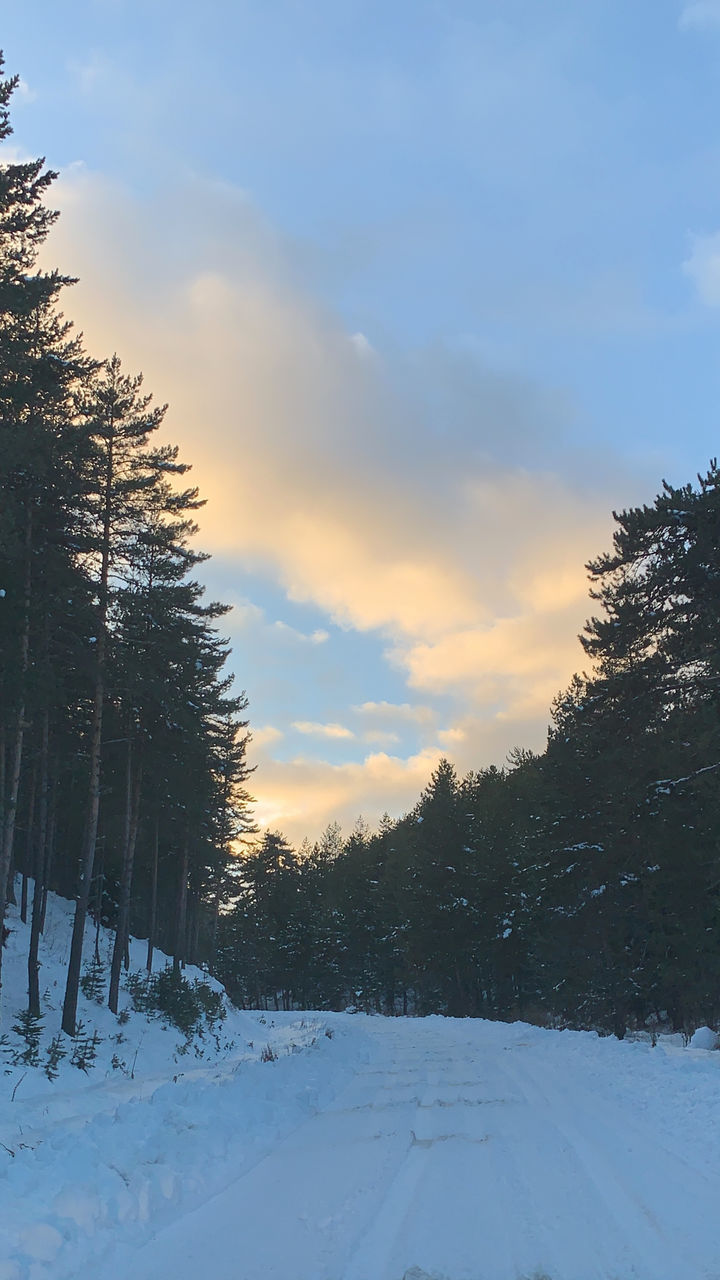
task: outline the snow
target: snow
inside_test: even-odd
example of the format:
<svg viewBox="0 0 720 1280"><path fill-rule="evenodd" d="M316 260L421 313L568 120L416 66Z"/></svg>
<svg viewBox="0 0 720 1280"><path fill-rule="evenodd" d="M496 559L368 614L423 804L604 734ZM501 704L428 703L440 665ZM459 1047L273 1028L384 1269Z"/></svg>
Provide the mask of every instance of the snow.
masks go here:
<svg viewBox="0 0 720 1280"><path fill-rule="evenodd" d="M64 1061L53 1085L38 1069L12 1068L0 1085L0 1280L198 1280L361 1280L717 1280L720 1275L720 1053L712 1051L712 1033L695 1036L686 1048L680 1036L624 1040L477 1020L379 1018L356 1014L229 1013L220 1033L186 1048L179 1033L136 1013L123 1026L125 1054L137 1053L134 1074L111 1068L111 1035L119 1024L107 1011L85 1000L80 1014L104 1036L96 1064L86 1075ZM42 973L49 1001L59 1008L70 906L57 900L52 906ZM13 920L3 988L22 1003L22 928ZM55 1033L55 1010L47 1016L43 1044ZM261 1061L267 1044L277 1056ZM137 968L143 944L134 944Z"/></svg>
<svg viewBox="0 0 720 1280"><path fill-rule="evenodd" d="M715 1050L720 1048L720 1038L717 1033L706 1025L695 1030L690 1040L690 1047L694 1049L709 1050Z"/></svg>
<svg viewBox="0 0 720 1280"><path fill-rule="evenodd" d="M7 921L11 931L3 961L2 1028L6 1044L0 1047L0 1280L59 1280L79 1274L80 1267L110 1250L116 1237L143 1239L150 1230L239 1174L245 1164L340 1085L342 1052L333 1056L332 1072L323 1071L323 1049L330 1046L322 1015L295 1015L291 1019L230 1009L224 1023L189 1044L179 1030L135 1011L123 1022L95 1002L81 997L78 1014L88 1032L97 1030L101 1038L97 1060L86 1073L69 1064L69 1051L60 1063L58 1078L52 1083L41 1068L10 1064L11 1052L24 1046L12 1028L26 1003L26 954L28 931L12 908ZM74 905L51 896L41 954L41 989L44 1017L40 1048L41 1065L59 1025ZM298 1090L290 1088L285 1080L298 1052L318 1048ZM147 944L131 940L131 969L142 969ZM100 950L108 973L112 937L101 929ZM185 977L204 981L220 992L219 982L188 966ZM92 958L95 930L88 926L85 957ZM168 958L156 951L154 968L164 968ZM274 1058L260 1061L268 1045ZM124 992L120 1012L130 1001Z"/></svg>

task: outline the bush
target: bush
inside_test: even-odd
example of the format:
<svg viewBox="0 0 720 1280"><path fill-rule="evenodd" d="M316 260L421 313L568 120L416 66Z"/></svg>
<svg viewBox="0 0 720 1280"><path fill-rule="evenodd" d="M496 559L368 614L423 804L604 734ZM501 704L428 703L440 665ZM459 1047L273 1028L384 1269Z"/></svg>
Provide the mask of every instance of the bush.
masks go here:
<svg viewBox="0 0 720 1280"><path fill-rule="evenodd" d="M72 1051L70 1057L70 1064L87 1073L94 1064L101 1038L96 1030L90 1035L86 1033L82 1022L77 1022L75 1034L72 1039Z"/></svg>
<svg viewBox="0 0 720 1280"><path fill-rule="evenodd" d="M66 1050L62 1042L61 1033L57 1033L46 1050L46 1060L44 1064L44 1070L47 1077L50 1081L54 1081L57 1077L59 1073L59 1064L66 1055Z"/></svg>
<svg viewBox="0 0 720 1280"><path fill-rule="evenodd" d="M84 996L88 999L100 1004L104 1004L105 992L105 973L103 963L95 956L92 961L86 966L80 981L80 986Z"/></svg>
<svg viewBox="0 0 720 1280"><path fill-rule="evenodd" d="M126 984L134 1009L152 1016L159 1016L182 1032L188 1041L195 1035L203 1036L206 1028L211 1030L226 1017L226 1011L222 993L216 991L206 982L196 979L191 982L169 967L154 974L140 973L127 975Z"/></svg>
<svg viewBox="0 0 720 1280"><path fill-rule="evenodd" d="M27 1010L25 1010L18 1015L18 1021L13 1027L13 1031L24 1040L25 1047L14 1051L12 1059L14 1065L22 1065L35 1067L39 1065L39 1046L42 1029L42 1020Z"/></svg>
<svg viewBox="0 0 720 1280"><path fill-rule="evenodd" d="M125 987L131 999L132 1007L135 1011L150 1014L157 1012L156 1006L153 999L153 986L154 976L143 972L129 972L125 979Z"/></svg>

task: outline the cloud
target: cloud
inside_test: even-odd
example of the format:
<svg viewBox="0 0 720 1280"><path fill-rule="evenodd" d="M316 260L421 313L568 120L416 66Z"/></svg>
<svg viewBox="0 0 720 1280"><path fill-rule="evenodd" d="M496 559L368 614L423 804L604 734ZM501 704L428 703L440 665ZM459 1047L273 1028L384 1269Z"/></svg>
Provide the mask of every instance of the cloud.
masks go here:
<svg viewBox="0 0 720 1280"><path fill-rule="evenodd" d="M335 723L323 723L307 721L294 721L292 725L293 729L302 734L322 737L330 739L351 739L355 737L354 733L345 726Z"/></svg>
<svg viewBox="0 0 720 1280"><path fill-rule="evenodd" d="M454 723L438 733L437 738L442 754L450 758L461 775L493 764L501 768L506 762L508 754L517 745L540 753L546 745L549 716L546 708L540 713L537 708L523 711L519 706L513 714L498 710L494 714L485 710L480 715L471 709Z"/></svg>
<svg viewBox="0 0 720 1280"><path fill-rule="evenodd" d="M370 754L362 761L335 765L301 758L286 763L266 758L255 776L259 782L262 773L262 790L257 807L257 817L261 826L279 828L297 844L306 836L317 839L330 820L337 820L348 832L360 814L375 827L385 811L399 814L412 808L441 757L442 752L429 750L404 759L381 752Z"/></svg>
<svg viewBox="0 0 720 1280"><path fill-rule="evenodd" d="M437 720L431 697L451 697L473 717L463 739L446 719L441 742L460 758L472 749L503 752L528 730L535 743L544 735L548 703L582 659L575 637L588 611L583 561L608 543L611 503L587 458L570 450L563 435L570 410L564 398L511 373L496 374L474 354L434 350L391 358L369 351L297 283L292 257L240 190L198 179L143 199L77 165L57 185L62 217L49 245L49 260L81 278L70 301L94 355L118 351L130 372L142 368L159 401L170 400L166 435L177 440L209 505L201 511L201 543L232 567L233 585L246 571L267 576L294 601L313 604L338 626L379 636L389 660L422 702L367 702L353 709L367 731L393 735L417 725L426 748L404 760L378 752L361 765L274 761L264 752L253 786L270 821L314 824L336 812L398 810L424 785L439 749L425 741ZM329 639L324 627L306 635L240 597L231 622L308 653ZM299 719L294 728L331 741L354 736L346 726ZM479 755L471 764L476 768L498 756ZM292 679L292 659L288 657L283 678Z"/></svg>
<svg viewBox="0 0 720 1280"><path fill-rule="evenodd" d="M281 741L284 737L284 733L277 727L271 725L267 725L262 727L252 729L252 746L255 748L262 748Z"/></svg>
<svg viewBox="0 0 720 1280"><path fill-rule="evenodd" d="M232 603L232 619L234 630L244 630L250 628L260 629L273 639L292 643L316 646L326 643L329 639L329 631L319 628L308 634L281 620L268 621L265 610L248 600L240 599Z"/></svg>
<svg viewBox="0 0 720 1280"><path fill-rule="evenodd" d="M356 332L350 336L350 341L354 348L360 358L365 359L369 358L374 354L374 350L367 338L362 332Z"/></svg>
<svg viewBox="0 0 720 1280"><path fill-rule="evenodd" d="M105 56L96 52L84 60L71 60L68 65L68 70L72 78L83 94L91 94L97 88L105 85L116 76L117 72L110 60Z"/></svg>
<svg viewBox="0 0 720 1280"><path fill-rule="evenodd" d="M720 0L695 0L695 2L685 5L679 17L679 25L681 29L701 29L711 27L720 27Z"/></svg>
<svg viewBox="0 0 720 1280"><path fill-rule="evenodd" d="M400 735L394 731L377 729L363 731L362 737L363 741L372 744L379 746L391 746L400 743Z"/></svg>
<svg viewBox="0 0 720 1280"><path fill-rule="evenodd" d="M15 90L15 99L18 104L28 104L36 101L38 95L21 76Z"/></svg>
<svg viewBox="0 0 720 1280"><path fill-rule="evenodd" d="M4 139L0 144L0 162L4 165L8 165L32 163L36 158L13 142Z"/></svg>
<svg viewBox="0 0 720 1280"><path fill-rule="evenodd" d="M520 379L507 423L498 419L511 405L497 398L494 378L479 375L473 388L474 418L463 422L459 438L421 421L396 397L379 361L359 361L336 321L278 277L277 255L242 195L202 183L174 196L173 208L141 206L102 180L76 169L59 189L63 218L54 245L64 242L63 263L81 275L73 300L94 346L119 349L130 366L144 367L159 397L172 400L168 428L187 450L209 504L202 516L203 537L212 549L233 553L251 569L272 574L294 601L315 603L342 626L426 639L491 620L516 549L526 541L550 485L556 525L573 528L578 511L570 493L554 478L518 479L516 469L492 457L509 434L535 434L533 390Z"/></svg>
<svg viewBox="0 0 720 1280"><path fill-rule="evenodd" d="M433 645L420 644L403 654L402 661L407 670L410 685L423 691L437 693L456 690L465 695L469 693L474 707L485 706L489 714L511 717L530 712L545 717L553 698L567 682L569 674L580 664L576 633L572 629L574 614L565 614L562 624L551 629L546 620L528 619L502 619L486 630L470 630L454 633Z"/></svg>
<svg viewBox="0 0 720 1280"><path fill-rule="evenodd" d="M720 232L706 235L696 235L692 237L690 254L683 264L683 271L693 282L702 302L709 306L720 306Z"/></svg>
<svg viewBox="0 0 720 1280"><path fill-rule="evenodd" d="M272 625L282 636L301 643L308 643L312 645L321 645L328 641L329 637L329 632L324 629L317 629L309 634L304 633L293 627L281 620L277 620Z"/></svg>
<svg viewBox="0 0 720 1280"><path fill-rule="evenodd" d="M467 734L466 730L461 726L458 726L438 731L438 739L442 745L451 748L465 741Z"/></svg>
<svg viewBox="0 0 720 1280"><path fill-rule="evenodd" d="M239 629L266 625L266 616L264 610L250 601L243 599L233 603L232 612L234 626Z"/></svg>
<svg viewBox="0 0 720 1280"><path fill-rule="evenodd" d="M407 703L397 704L386 701L368 701L354 708L357 713L380 722L414 722L420 724L432 723L435 717L435 713L433 709L427 706Z"/></svg>

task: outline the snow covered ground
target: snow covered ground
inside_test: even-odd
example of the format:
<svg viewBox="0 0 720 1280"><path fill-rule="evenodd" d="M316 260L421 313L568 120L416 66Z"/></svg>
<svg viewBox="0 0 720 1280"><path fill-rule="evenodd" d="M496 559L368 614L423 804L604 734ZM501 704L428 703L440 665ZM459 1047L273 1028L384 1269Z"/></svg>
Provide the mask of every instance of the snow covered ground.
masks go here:
<svg viewBox="0 0 720 1280"><path fill-rule="evenodd" d="M136 1058L134 1076L110 1065L109 1044L118 1022L97 1009L105 1041L88 1076L65 1062L54 1085L33 1068L0 1076L0 1280L197 1280L198 1274L219 1280L602 1280L720 1280L720 1053L662 1040L657 1047L575 1033L469 1020L367 1018L361 1015L229 1013L219 1037L183 1054L179 1034L135 1013L122 1029ZM46 986L57 1005L52 964L59 982L63 904L56 905L57 938L46 958ZM278 1057L261 1061L267 1043Z"/></svg>

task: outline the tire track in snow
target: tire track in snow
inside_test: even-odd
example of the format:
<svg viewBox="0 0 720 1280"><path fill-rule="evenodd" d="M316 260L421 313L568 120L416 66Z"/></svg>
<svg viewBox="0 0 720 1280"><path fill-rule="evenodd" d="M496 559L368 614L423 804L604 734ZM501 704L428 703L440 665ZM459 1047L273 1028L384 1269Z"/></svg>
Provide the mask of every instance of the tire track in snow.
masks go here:
<svg viewBox="0 0 720 1280"><path fill-rule="evenodd" d="M529 1116L542 1118L548 1141L552 1129L562 1145L552 1158L552 1147L546 1147L546 1158L537 1170L538 1179L552 1166L560 1193L565 1182L568 1204L585 1224L583 1271L577 1272L578 1260L569 1267L567 1259L551 1258L549 1270L554 1280L578 1280L578 1276L596 1276L609 1280L720 1280L720 1226L717 1184L660 1146L653 1134L641 1128L620 1108L611 1108L584 1091L573 1079L559 1084L542 1062L530 1055L520 1064L516 1058L506 1064L509 1076L527 1101ZM717 1224L717 1266L713 1266L706 1245L704 1258L695 1243L707 1239L707 1225L714 1220ZM528 1142L525 1153L531 1157L534 1145Z"/></svg>
<svg viewBox="0 0 720 1280"><path fill-rule="evenodd" d="M361 1239L337 1275L344 1280L399 1280L403 1277L449 1278L448 1260L455 1251L449 1237L467 1238L467 1227L472 1222L474 1241L470 1247L474 1279L480 1280L480 1266L488 1265L487 1277L515 1276L509 1230L490 1205L479 1203L472 1186L486 1186L496 1180L496 1165L485 1118L488 1108L506 1104L506 1097L498 1097L497 1081L478 1071L472 1078L465 1070L458 1080L457 1062L448 1053L444 1038L434 1026L423 1038L441 1044L437 1052L426 1052L427 1088L418 1102L410 1130L408 1150L375 1217L365 1226ZM435 1238L435 1249L429 1248L428 1235ZM477 1096L468 1096L468 1090L477 1090Z"/></svg>

